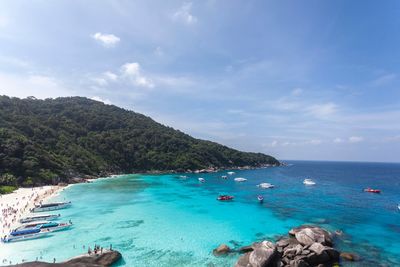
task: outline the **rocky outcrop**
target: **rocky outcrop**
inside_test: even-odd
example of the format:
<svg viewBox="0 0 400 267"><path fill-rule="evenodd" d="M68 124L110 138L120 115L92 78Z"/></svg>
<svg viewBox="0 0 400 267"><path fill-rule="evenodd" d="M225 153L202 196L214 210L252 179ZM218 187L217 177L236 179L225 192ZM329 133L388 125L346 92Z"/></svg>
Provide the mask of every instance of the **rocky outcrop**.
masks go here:
<svg viewBox="0 0 400 267"><path fill-rule="evenodd" d="M101 253L96 254L92 253L91 255L86 254L76 257L65 262L59 263L34 262L29 262L21 264L7 266L10 267L68 267L106 267L110 266L120 260L122 256L118 251L112 250L106 250Z"/></svg>
<svg viewBox="0 0 400 267"><path fill-rule="evenodd" d="M334 263L339 261L340 253L332 247L332 237L330 233L319 227L306 225L289 230L289 236L280 239L274 244L268 241L264 241L260 243L254 243L250 246L243 247L238 250L240 252L246 252L239 259L234 267L294 267L329 266Z"/></svg>

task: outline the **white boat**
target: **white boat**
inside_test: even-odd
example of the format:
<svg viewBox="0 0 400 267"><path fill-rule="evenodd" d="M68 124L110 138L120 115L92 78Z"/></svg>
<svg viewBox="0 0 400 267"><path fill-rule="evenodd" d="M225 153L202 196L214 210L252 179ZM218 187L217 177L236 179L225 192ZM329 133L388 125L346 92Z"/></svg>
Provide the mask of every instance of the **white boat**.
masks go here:
<svg viewBox="0 0 400 267"><path fill-rule="evenodd" d="M199 182L200 182L204 183L205 181L205 179L200 177L199 179L198 177Z"/></svg>
<svg viewBox="0 0 400 267"><path fill-rule="evenodd" d="M400 211L400 204L397 205L399 206L397 206Z"/></svg>
<svg viewBox="0 0 400 267"><path fill-rule="evenodd" d="M187 179L188 177L184 175L180 175L179 178L182 179Z"/></svg>
<svg viewBox="0 0 400 267"><path fill-rule="evenodd" d="M51 232L44 232L37 228L31 228L33 229L29 229L18 231L14 231L7 235L3 238L1 240L6 243L7 242L11 242L22 241L27 240L40 238L45 236Z"/></svg>
<svg viewBox="0 0 400 267"><path fill-rule="evenodd" d="M18 221L21 223L28 223L36 221L42 221L55 220L60 217L60 214L50 214L46 215L42 215L30 216L22 218Z"/></svg>
<svg viewBox="0 0 400 267"><path fill-rule="evenodd" d="M225 175L222 175L221 177L222 179L226 179L229 178Z"/></svg>
<svg viewBox="0 0 400 267"><path fill-rule="evenodd" d="M53 203L41 204L34 206L36 207L31 210L32 212L36 212L51 211L54 210L63 209L69 207L71 204L71 202L55 202Z"/></svg>
<svg viewBox="0 0 400 267"><path fill-rule="evenodd" d="M229 175L234 175L236 173L232 171L231 171L226 173Z"/></svg>
<svg viewBox="0 0 400 267"><path fill-rule="evenodd" d="M244 182L248 180L245 178L237 177L239 178L235 178L234 181L239 182Z"/></svg>
<svg viewBox="0 0 400 267"><path fill-rule="evenodd" d="M316 183L311 179L304 179L303 184L308 185L315 185Z"/></svg>
<svg viewBox="0 0 400 267"><path fill-rule="evenodd" d="M275 186L273 184L267 183L259 183L261 184L257 185L259 187L265 189L273 188Z"/></svg>
<svg viewBox="0 0 400 267"><path fill-rule="evenodd" d="M13 231L17 231L15 232L22 231L32 229L39 229L43 232L52 232L64 230L72 226L72 222L63 222L57 223L59 222L55 222L43 221L45 222L40 222L22 225Z"/></svg>

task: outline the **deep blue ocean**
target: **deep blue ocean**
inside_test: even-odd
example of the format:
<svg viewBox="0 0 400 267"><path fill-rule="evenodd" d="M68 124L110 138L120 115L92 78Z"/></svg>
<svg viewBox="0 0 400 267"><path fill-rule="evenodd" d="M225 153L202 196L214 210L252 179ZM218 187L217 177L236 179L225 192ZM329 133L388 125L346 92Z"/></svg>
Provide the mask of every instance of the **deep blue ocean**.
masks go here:
<svg viewBox="0 0 400 267"><path fill-rule="evenodd" d="M225 243L232 247L237 247L265 239L274 240L285 234L293 227L306 223L319 225L332 231L343 230L343 235L334 239L338 250L359 253L361 261L352 263L342 262L341 266L400 266L400 210L396 207L400 202L400 164L388 163L325 162L307 161L289 161L290 166L238 171L226 180L220 178L226 171L207 174L186 174L189 178L183 179L176 175L125 175L115 178L99 179L92 183L73 185L64 190L56 199L61 200L71 200L73 204L71 208L60 211L63 220L73 220L74 228L41 239L0 245L0 265L3 258L15 262L39 259L51 261L55 258L59 262L87 251L87 247L96 244L106 247L112 246L123 254L123 259L117 266L233 266L239 255L218 258L212 255L212 250L220 244ZM215 199L220 194L232 194L236 198L231 202L220 202ZM272 189L260 189L256 185L262 182L269 182L276 186ZM381 195L363 192L366 187L382 189ZM313 186L306 186L301 182L306 178L312 178L317 184ZM247 182L239 183L234 181L235 176L247 178ZM260 193L266 198L262 205L256 201ZM206 183L199 183L198 177L205 177Z"/></svg>

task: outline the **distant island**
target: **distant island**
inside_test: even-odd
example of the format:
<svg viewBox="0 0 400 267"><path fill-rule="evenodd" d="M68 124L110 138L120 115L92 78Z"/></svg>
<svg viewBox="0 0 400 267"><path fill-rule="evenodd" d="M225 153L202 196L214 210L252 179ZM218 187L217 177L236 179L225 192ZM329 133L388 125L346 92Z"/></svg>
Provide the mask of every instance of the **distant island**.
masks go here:
<svg viewBox="0 0 400 267"><path fill-rule="evenodd" d="M23 99L0 96L0 184L5 190L18 186L29 186L70 182L72 178L86 176L102 176L113 173L128 173L166 171L184 172L210 168L260 167L280 164L278 160L271 156L260 153L243 152L212 142L194 138L180 131L163 125L144 115L83 97L71 97L41 100L30 98Z"/></svg>

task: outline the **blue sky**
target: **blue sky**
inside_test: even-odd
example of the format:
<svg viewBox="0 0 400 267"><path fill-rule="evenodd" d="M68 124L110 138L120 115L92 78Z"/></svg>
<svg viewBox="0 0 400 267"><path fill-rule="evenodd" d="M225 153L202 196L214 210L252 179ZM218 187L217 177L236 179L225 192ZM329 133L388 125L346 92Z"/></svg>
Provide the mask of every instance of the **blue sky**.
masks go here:
<svg viewBox="0 0 400 267"><path fill-rule="evenodd" d="M368 161L400 161L400 1L339 0L325 1L241 1L237 0L227 1L74 1L25 1L0 1L0 94L22 97L33 96L40 98L64 96L84 96L143 113L162 123L184 131L196 137L215 141L242 150L269 153L281 159L343 160Z"/></svg>

